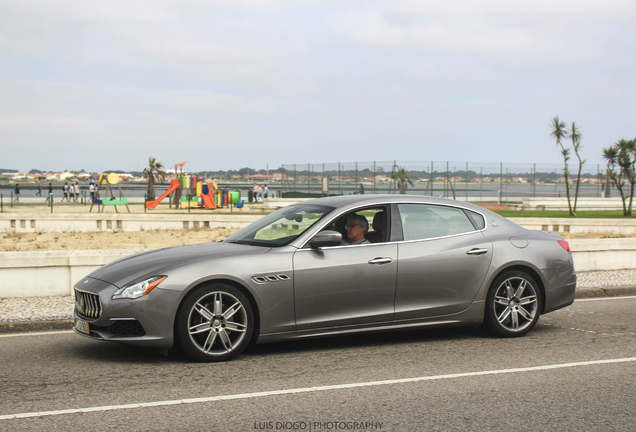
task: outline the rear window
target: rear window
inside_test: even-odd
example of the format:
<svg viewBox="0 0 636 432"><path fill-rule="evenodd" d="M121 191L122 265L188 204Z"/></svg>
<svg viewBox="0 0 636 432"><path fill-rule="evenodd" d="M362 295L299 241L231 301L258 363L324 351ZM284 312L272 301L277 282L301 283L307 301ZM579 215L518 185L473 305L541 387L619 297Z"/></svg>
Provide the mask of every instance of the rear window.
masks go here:
<svg viewBox="0 0 636 432"><path fill-rule="evenodd" d="M475 212L468 210L464 210L465 213L468 217L472 223L476 230L481 230L485 228L485 220L483 216Z"/></svg>

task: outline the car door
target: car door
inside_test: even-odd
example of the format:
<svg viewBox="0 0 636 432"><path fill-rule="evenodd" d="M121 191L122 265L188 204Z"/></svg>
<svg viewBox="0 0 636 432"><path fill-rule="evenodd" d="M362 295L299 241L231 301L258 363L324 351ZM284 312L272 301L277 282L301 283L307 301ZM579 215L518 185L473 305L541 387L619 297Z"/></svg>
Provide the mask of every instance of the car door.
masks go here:
<svg viewBox="0 0 636 432"><path fill-rule="evenodd" d="M297 329L299 330L382 322L392 320L394 316L394 306L397 269L397 243L374 243L372 244L337 246L312 249L308 247L298 250L294 255L294 288Z"/></svg>
<svg viewBox="0 0 636 432"><path fill-rule="evenodd" d="M397 280L395 310L397 319L413 319L445 315L459 312L465 309L471 304L485 279L492 256L492 244L475 226L461 208L422 204L398 204L404 236L404 241L398 244L399 266Z"/></svg>

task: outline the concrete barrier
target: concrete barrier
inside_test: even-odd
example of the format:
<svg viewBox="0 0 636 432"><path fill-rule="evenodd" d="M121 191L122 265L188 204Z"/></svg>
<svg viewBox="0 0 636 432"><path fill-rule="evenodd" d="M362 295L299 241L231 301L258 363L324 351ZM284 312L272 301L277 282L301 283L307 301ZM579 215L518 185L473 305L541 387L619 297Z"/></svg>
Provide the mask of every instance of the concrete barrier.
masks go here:
<svg viewBox="0 0 636 432"><path fill-rule="evenodd" d="M510 220L527 229L536 230L552 231L562 233L578 233L582 234L593 233L607 234L609 236L621 234L622 235L632 235L636 234L636 219L590 219L568 218L517 218L511 217Z"/></svg>
<svg viewBox="0 0 636 432"><path fill-rule="evenodd" d="M137 213L93 214L39 214L17 213L2 213L0 217L0 231L9 232L79 232L102 231L129 231L189 229L222 227L227 228L243 228L263 216L257 215L225 214L200 214L196 215L184 214L141 214Z"/></svg>
<svg viewBox="0 0 636 432"><path fill-rule="evenodd" d="M569 210L567 199L563 198L522 198L522 203L514 206L517 210ZM577 201L577 210L581 211L586 210L622 210L622 201L620 197L606 198L597 198L579 197ZM574 200L571 198L572 204Z"/></svg>
<svg viewBox="0 0 636 432"><path fill-rule="evenodd" d="M73 285L91 272L104 265L123 257L141 252L145 249L129 249L125 250L86 250L64 251L12 252L0 252L0 298L19 297L67 296L72 294Z"/></svg>
<svg viewBox="0 0 636 432"><path fill-rule="evenodd" d="M103 265L123 257L143 251L143 248L134 250L91 250L32 252L0 252L0 298L19 297L63 296L72 294L74 284L89 273ZM576 270L581 271L632 269L636 268L636 239L631 238L623 239L592 239L570 240Z"/></svg>

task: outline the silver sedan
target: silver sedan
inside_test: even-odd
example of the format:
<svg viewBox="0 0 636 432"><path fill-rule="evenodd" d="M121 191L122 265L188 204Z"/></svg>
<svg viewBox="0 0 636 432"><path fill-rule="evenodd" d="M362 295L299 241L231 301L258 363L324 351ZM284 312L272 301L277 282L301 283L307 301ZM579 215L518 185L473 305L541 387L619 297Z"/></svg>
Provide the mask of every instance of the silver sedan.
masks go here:
<svg viewBox="0 0 636 432"><path fill-rule="evenodd" d="M401 195L363 195L320 198L291 205L264 217L221 242L156 250L124 258L98 269L75 285L75 332L89 338L165 349L178 348L197 361L226 361L240 354L249 344L337 334L442 326L480 324L495 336L508 337L523 336L535 326L540 315L570 305L574 299L576 276L568 243L556 233L527 230L494 213L474 205L446 199Z"/></svg>

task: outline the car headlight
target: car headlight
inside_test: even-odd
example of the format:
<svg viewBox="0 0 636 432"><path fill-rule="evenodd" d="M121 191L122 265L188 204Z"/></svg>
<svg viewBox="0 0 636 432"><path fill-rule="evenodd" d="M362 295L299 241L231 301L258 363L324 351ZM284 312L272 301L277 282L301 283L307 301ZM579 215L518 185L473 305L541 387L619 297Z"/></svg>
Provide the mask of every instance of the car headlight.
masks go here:
<svg viewBox="0 0 636 432"><path fill-rule="evenodd" d="M168 277L166 276L155 276L150 278L132 285L123 287L118 290L113 294L112 299L135 299L148 294L157 286Z"/></svg>

